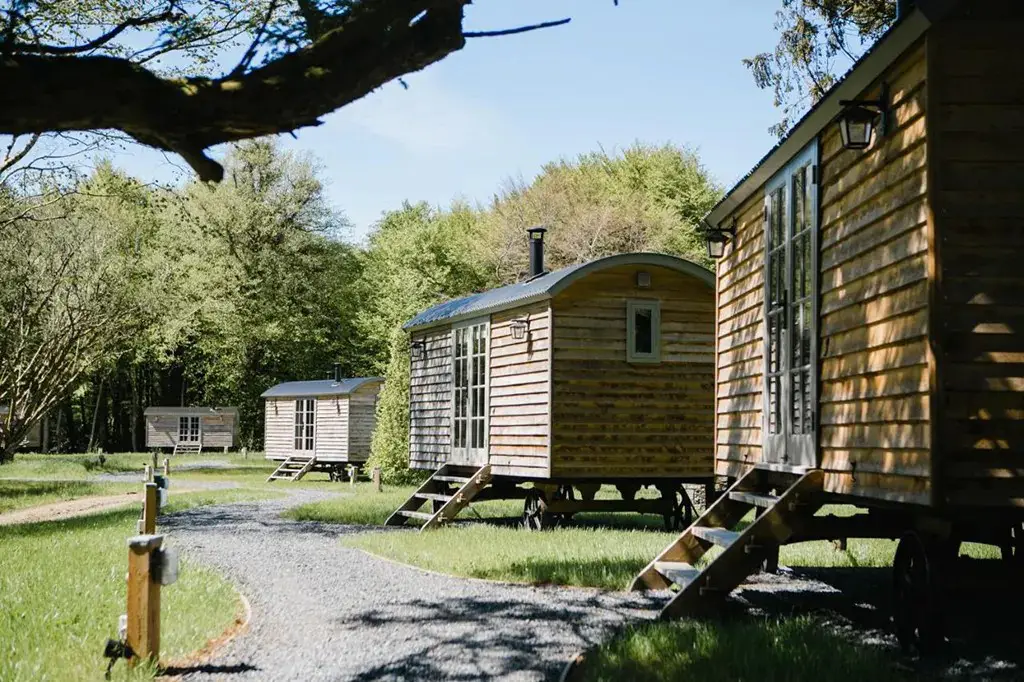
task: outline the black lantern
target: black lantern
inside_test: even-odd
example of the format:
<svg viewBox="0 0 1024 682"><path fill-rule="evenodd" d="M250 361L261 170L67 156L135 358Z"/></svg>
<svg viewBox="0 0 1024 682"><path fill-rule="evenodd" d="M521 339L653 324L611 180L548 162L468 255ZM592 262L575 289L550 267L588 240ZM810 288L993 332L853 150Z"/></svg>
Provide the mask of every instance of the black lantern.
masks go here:
<svg viewBox="0 0 1024 682"><path fill-rule="evenodd" d="M422 358L425 352L425 341L421 340L417 340L410 343L411 356L416 359Z"/></svg>
<svg viewBox="0 0 1024 682"><path fill-rule="evenodd" d="M735 220L733 224L730 228L713 228L707 231L706 238L709 257L714 260L718 260L723 257L725 250L725 246L731 238L734 238L736 233Z"/></svg>
<svg viewBox="0 0 1024 682"><path fill-rule="evenodd" d="M887 134L888 122L888 85L883 83L879 100L841 100L840 105L844 107L839 118L840 131L843 147L848 150L862 150L867 149L871 146L875 130L877 125L880 135Z"/></svg>
<svg viewBox="0 0 1024 682"><path fill-rule="evenodd" d="M529 322L527 318L520 318L513 321L510 326L513 338L516 340L522 340L526 338L529 326Z"/></svg>

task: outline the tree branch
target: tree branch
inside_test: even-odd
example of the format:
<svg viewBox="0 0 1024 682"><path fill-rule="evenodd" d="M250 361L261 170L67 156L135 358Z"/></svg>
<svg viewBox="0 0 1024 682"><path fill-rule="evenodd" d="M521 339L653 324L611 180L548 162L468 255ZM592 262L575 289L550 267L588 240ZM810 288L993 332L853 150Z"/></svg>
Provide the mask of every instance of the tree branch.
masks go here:
<svg viewBox="0 0 1024 682"><path fill-rule="evenodd" d="M491 37L496 37L517 34L564 25L570 22L572 18L567 18L509 29L489 31L468 31L463 33L464 37L468 38Z"/></svg>
<svg viewBox="0 0 1024 682"><path fill-rule="evenodd" d="M148 17L137 17L128 19L106 33L87 43L75 46L54 46L50 45L17 43L13 47L14 52L25 54L72 55L90 51L101 47L115 38L127 29L143 27L159 23L174 21L178 17L173 11L168 10L159 14Z"/></svg>
<svg viewBox="0 0 1024 682"><path fill-rule="evenodd" d="M406 73L418 71L466 45L462 29L463 7L469 0L405 0L361 11L307 47L288 53L240 77L179 79L164 78L128 60L105 56L89 56L13 54L0 62L0 133L26 134L50 131L118 129L147 146L180 154L204 181L218 181L224 176L222 167L204 153L208 147L222 143L280 133L320 124L320 118Z"/></svg>

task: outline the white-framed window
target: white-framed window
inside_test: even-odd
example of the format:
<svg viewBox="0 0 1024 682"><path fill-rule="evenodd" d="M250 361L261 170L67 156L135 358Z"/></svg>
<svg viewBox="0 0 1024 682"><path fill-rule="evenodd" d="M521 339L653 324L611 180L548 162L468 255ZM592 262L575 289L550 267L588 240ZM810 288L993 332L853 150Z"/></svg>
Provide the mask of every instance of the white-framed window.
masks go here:
<svg viewBox="0 0 1024 682"><path fill-rule="evenodd" d="M626 347L627 361L633 363L657 363L661 361L661 350L660 346L661 334L660 302L653 300L629 300L627 304L627 342Z"/></svg>
<svg viewBox="0 0 1024 682"><path fill-rule="evenodd" d="M452 358L453 366L453 420L452 443L455 459L462 461L473 461L486 456L487 430L488 345L489 325L487 320L469 322L453 328Z"/></svg>
<svg viewBox="0 0 1024 682"><path fill-rule="evenodd" d="M315 433L316 399L298 399L295 404L294 449L298 451L314 451Z"/></svg>
<svg viewBox="0 0 1024 682"><path fill-rule="evenodd" d="M199 442L201 433L200 416L181 416L179 419L178 442Z"/></svg>

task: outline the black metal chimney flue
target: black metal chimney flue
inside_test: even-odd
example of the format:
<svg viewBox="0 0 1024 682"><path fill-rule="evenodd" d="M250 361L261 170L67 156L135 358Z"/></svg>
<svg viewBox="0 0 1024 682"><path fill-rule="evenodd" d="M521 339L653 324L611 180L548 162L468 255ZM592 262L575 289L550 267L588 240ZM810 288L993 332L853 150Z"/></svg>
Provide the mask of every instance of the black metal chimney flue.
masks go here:
<svg viewBox="0 0 1024 682"><path fill-rule="evenodd" d="M529 237L529 253L530 279L537 277L545 272L544 259L544 235L548 229L542 226L536 226L527 230Z"/></svg>
<svg viewBox="0 0 1024 682"><path fill-rule="evenodd" d="M896 19L899 20L906 16L909 12L913 10L915 5L915 0L897 0L896 5Z"/></svg>
<svg viewBox="0 0 1024 682"><path fill-rule="evenodd" d="M341 363L333 363L333 378L336 383L340 383L342 379L341 374Z"/></svg>

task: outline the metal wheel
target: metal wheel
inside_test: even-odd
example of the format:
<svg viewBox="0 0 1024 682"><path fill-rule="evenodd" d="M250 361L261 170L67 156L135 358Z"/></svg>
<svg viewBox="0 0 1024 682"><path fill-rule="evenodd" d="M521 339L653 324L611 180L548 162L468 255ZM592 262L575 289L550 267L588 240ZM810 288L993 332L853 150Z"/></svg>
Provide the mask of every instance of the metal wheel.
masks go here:
<svg viewBox="0 0 1024 682"><path fill-rule="evenodd" d="M677 531L690 526L693 521L694 510L693 505L686 491L682 486L672 488L668 487L659 488L662 498L667 503L663 515L664 523L666 531Z"/></svg>
<svg viewBox="0 0 1024 682"><path fill-rule="evenodd" d="M537 489L531 489L528 492L524 502L523 523L524 528L537 531L544 530L552 527L554 519L553 515L543 510L546 500L544 493Z"/></svg>
<svg viewBox="0 0 1024 682"><path fill-rule="evenodd" d="M941 602L940 567L944 558L941 543L928 541L914 531L901 537L893 563L893 617L896 636L904 650L927 655L935 652L944 641L943 611Z"/></svg>

